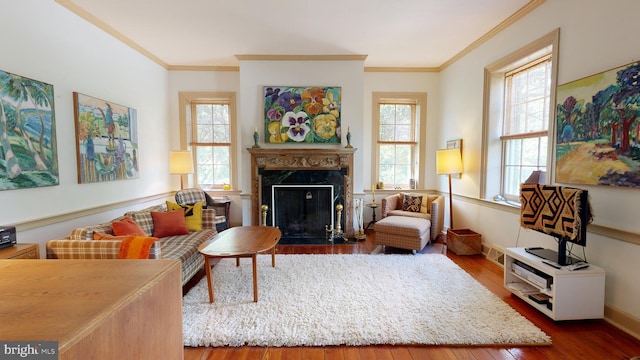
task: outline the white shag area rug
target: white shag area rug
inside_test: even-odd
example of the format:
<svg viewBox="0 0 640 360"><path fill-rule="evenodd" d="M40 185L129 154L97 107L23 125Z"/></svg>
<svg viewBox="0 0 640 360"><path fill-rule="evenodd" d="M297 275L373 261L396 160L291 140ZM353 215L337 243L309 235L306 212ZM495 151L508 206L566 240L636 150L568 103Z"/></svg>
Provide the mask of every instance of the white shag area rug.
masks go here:
<svg viewBox="0 0 640 360"><path fill-rule="evenodd" d="M436 254L406 255L350 255L276 255L276 267L272 269L270 255L258 255L258 303L253 302L251 259L241 259L241 267L235 267L235 259L223 259L213 269L216 302L210 304L205 276L183 299L184 346L303 346L401 344L460 345L547 345L552 341L546 334L484 287L444 255Z"/></svg>

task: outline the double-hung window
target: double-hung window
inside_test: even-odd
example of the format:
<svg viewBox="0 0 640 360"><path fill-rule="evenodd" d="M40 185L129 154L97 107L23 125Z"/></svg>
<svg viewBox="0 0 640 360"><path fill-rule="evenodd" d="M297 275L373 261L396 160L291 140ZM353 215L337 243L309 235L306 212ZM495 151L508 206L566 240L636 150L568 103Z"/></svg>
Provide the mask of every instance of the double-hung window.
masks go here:
<svg viewBox="0 0 640 360"><path fill-rule="evenodd" d="M376 167L374 183L382 182L387 189L408 189L417 187L420 170L419 163L420 147L420 135L421 123L425 116L426 94L374 93L374 131L377 135L376 148Z"/></svg>
<svg viewBox="0 0 640 360"><path fill-rule="evenodd" d="M504 197L511 200L516 200L519 196L519 186L536 170L546 171L548 150L548 131L550 104L551 56L548 55L529 63L522 67L506 73L505 80L505 109L501 140L503 144L503 181L502 192Z"/></svg>
<svg viewBox="0 0 640 360"><path fill-rule="evenodd" d="M190 97L187 92L183 100L187 108L186 125L188 136L188 143L194 155L194 186L207 190L222 189L226 184L235 189L235 147L234 143L235 135L235 95L231 93L205 93Z"/></svg>
<svg viewBox="0 0 640 360"><path fill-rule="evenodd" d="M485 83L483 129L483 173L481 189L481 198L505 199L512 202L519 202L519 186L536 170L547 171L547 179L551 178L549 163L552 157L553 140L552 135L552 118L555 94L556 64L559 35L559 29L548 34L485 68Z"/></svg>

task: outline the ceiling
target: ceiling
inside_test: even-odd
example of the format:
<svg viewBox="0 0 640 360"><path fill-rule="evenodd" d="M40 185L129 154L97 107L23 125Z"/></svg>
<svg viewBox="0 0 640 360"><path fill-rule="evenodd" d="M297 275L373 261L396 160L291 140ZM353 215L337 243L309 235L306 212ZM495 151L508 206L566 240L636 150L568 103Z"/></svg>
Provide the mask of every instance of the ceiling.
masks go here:
<svg viewBox="0 0 640 360"><path fill-rule="evenodd" d="M167 68L237 67L239 63L236 55L343 56L365 55L364 66L371 68L439 68L496 31L523 16L545 0L326 0L322 1L290 0L55 0L61 4Z"/></svg>

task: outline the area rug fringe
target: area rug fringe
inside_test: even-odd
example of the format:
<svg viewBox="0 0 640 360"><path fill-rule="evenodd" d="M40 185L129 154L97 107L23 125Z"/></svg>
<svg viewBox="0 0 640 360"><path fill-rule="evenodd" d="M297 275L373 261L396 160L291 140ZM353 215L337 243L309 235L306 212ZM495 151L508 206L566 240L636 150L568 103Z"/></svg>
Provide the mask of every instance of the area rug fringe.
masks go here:
<svg viewBox="0 0 640 360"><path fill-rule="evenodd" d="M416 255L276 255L276 268L271 267L270 256L258 255L259 302L253 303L251 261L242 259L240 267L236 267L234 259L224 259L213 268L216 301L209 304L206 279L202 279L183 299L184 346L309 346L393 344L466 345L547 345L551 343L550 337L476 281L468 274L445 256L437 254Z"/></svg>

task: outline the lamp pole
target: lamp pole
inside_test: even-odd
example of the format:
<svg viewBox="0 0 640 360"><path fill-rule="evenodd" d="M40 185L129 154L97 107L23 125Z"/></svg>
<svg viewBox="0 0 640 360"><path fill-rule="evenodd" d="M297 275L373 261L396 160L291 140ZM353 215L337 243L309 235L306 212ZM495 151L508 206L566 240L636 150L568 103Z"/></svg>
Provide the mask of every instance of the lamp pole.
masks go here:
<svg viewBox="0 0 640 360"><path fill-rule="evenodd" d="M452 190L451 173L448 174L449 195L449 202L450 222L450 229L454 230L453 225L453 220L452 201Z"/></svg>

